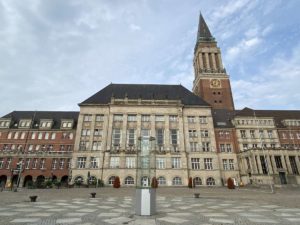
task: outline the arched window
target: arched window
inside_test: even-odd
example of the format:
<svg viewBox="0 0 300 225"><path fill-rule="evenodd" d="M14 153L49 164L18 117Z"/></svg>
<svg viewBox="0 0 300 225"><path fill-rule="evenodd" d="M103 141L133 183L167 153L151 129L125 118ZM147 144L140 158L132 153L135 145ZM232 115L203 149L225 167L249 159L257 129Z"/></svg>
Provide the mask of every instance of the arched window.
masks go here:
<svg viewBox="0 0 300 225"><path fill-rule="evenodd" d="M97 182L97 178L94 176L90 176L89 181L90 184L96 183Z"/></svg>
<svg viewBox="0 0 300 225"><path fill-rule="evenodd" d="M110 185L113 185L115 178L115 176L111 176L108 181L109 186Z"/></svg>
<svg viewBox="0 0 300 225"><path fill-rule="evenodd" d="M134 183L134 178L130 176L129 176L125 178L125 185L133 185Z"/></svg>
<svg viewBox="0 0 300 225"><path fill-rule="evenodd" d="M157 181L159 185L166 185L166 179L165 178L161 176L162 177L158 177Z"/></svg>
<svg viewBox="0 0 300 225"><path fill-rule="evenodd" d="M172 181L172 185L182 185L182 181L180 177L174 177Z"/></svg>
<svg viewBox="0 0 300 225"><path fill-rule="evenodd" d="M76 184L81 183L83 183L83 179L84 180L82 176L78 176L76 177L75 177L74 181Z"/></svg>
<svg viewBox="0 0 300 225"><path fill-rule="evenodd" d="M207 185L210 186L214 186L215 185L215 181L214 178L210 177L209 177L206 182Z"/></svg>
<svg viewBox="0 0 300 225"><path fill-rule="evenodd" d="M196 186L202 185L202 181L200 177L195 177L193 180L193 184Z"/></svg>

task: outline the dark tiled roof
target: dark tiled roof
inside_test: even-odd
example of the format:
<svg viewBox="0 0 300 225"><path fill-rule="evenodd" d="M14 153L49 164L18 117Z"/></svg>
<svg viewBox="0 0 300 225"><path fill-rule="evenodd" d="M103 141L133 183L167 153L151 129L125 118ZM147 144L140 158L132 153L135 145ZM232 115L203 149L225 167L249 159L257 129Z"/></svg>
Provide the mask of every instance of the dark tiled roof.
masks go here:
<svg viewBox="0 0 300 225"><path fill-rule="evenodd" d="M212 115L215 129L216 128L232 128L234 127L231 121L233 119L235 111L231 111L226 109L213 109L212 111Z"/></svg>
<svg viewBox="0 0 300 225"><path fill-rule="evenodd" d="M209 41L214 40L214 37L212 36L210 31L201 13L200 14L199 19L198 30L197 37L197 41L202 41L200 40Z"/></svg>
<svg viewBox="0 0 300 225"><path fill-rule="evenodd" d="M209 104L199 97L194 94L190 91L181 85L165 85L143 84L110 84L92 96L78 105L95 104L107 104L111 102L111 97L114 97L116 99L124 99L126 96L128 99L132 99L153 100L151 99L158 100L181 100L184 105L192 105L209 106Z"/></svg>
<svg viewBox="0 0 300 225"><path fill-rule="evenodd" d="M274 118L276 127L280 128L284 128L285 127L282 123L283 120L288 119L300 119L300 110L255 110L245 107L247 108L245 108L241 110L236 110L235 112L236 116L247 117L255 117L253 116L260 117L270 117Z"/></svg>
<svg viewBox="0 0 300 225"><path fill-rule="evenodd" d="M14 111L2 117L3 118L7 118L12 119L11 127L12 125L12 128L14 124L19 122L22 119L33 119L34 117L34 123L31 125L38 123L39 125L40 120L45 119L50 119L54 121L54 123L52 127L52 129L59 129L61 125L61 120L66 119L70 119L74 120L74 128L76 127L78 118L79 112L71 111Z"/></svg>

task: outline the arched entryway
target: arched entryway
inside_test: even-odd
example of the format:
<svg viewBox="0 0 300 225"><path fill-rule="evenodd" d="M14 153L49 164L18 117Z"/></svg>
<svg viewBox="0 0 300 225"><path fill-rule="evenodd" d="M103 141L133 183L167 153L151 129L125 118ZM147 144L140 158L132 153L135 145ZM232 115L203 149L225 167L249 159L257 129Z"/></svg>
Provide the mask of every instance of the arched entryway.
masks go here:
<svg viewBox="0 0 300 225"><path fill-rule="evenodd" d="M42 175L41 175L37 177L36 180L36 187L39 188L43 188L44 187L45 177Z"/></svg>
<svg viewBox="0 0 300 225"><path fill-rule="evenodd" d="M57 176L53 175L52 178L52 182L58 181L57 180Z"/></svg>
<svg viewBox="0 0 300 225"><path fill-rule="evenodd" d="M12 180L12 185L15 186L17 185L18 179L18 175L13 175Z"/></svg>
<svg viewBox="0 0 300 225"><path fill-rule="evenodd" d="M26 175L28 176L25 176L24 180L23 187L29 187L33 185L33 179L31 175Z"/></svg>
<svg viewBox="0 0 300 225"><path fill-rule="evenodd" d="M1 177L0 175L0 188L5 188L5 187L7 180L7 176L6 175L2 175Z"/></svg>

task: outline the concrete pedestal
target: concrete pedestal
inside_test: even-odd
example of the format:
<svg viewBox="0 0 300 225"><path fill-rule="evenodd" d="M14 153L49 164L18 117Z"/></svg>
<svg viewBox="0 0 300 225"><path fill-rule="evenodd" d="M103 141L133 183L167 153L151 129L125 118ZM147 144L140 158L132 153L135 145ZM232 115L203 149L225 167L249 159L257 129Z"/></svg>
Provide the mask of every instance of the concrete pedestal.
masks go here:
<svg viewBox="0 0 300 225"><path fill-rule="evenodd" d="M154 215L156 212L156 190L151 188L147 189L136 189L135 210L136 215L147 216Z"/></svg>

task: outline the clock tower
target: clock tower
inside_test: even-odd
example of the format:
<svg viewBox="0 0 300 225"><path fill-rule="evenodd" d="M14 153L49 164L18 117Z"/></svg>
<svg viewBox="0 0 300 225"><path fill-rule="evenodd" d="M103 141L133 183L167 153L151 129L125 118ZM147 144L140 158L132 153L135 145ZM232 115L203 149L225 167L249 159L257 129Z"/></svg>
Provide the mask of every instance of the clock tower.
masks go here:
<svg viewBox="0 0 300 225"><path fill-rule="evenodd" d="M231 89L229 77L226 72L225 68L223 67L220 48L218 47L214 37L212 36L208 27L201 13L200 14L198 29L197 40L194 52L194 58L193 62L194 66L195 78L193 84L193 92L202 98L207 102L215 109L223 109L234 110L234 106Z"/></svg>

